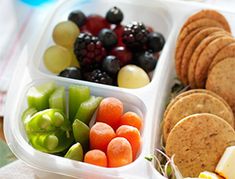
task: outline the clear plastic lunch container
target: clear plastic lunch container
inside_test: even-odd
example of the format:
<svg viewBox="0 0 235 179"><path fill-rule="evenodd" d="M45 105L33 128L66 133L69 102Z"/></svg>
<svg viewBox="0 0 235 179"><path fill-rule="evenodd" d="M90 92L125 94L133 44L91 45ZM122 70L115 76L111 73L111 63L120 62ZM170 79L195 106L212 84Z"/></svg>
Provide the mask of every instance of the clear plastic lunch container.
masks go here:
<svg viewBox="0 0 235 179"><path fill-rule="evenodd" d="M10 148L19 159L21 159L31 166L52 173L78 178L88 179L92 178L96 179L149 178L161 179L165 178L154 168L154 162L147 161L145 157L155 153L155 148L160 148L161 122L163 112L169 99L171 88L176 77L174 63L174 53L177 36L181 26L187 18L196 11L210 7L202 4L191 2L190 3L177 1L162 0L154 0L150 1L140 0L77 0L67 0L60 4L44 24L40 24L42 31L38 36L38 40L34 46L25 46L22 51L17 69L11 83L6 104L4 124L4 130L7 142ZM90 87L92 95L103 96L111 96L116 97L124 103L125 109L134 111L144 118L144 126L141 131L142 141L142 147L136 160L132 163L123 167L113 168L105 168L92 165L41 152L33 148L28 142L21 119L21 115L26 106L26 92L32 86L45 82L46 81L54 81L59 85L65 86L68 90L68 86L72 84L86 85ZM53 43L51 35L54 27L57 23L67 19L68 14L73 10L78 9L83 10L86 14L95 13L104 15L107 10L113 6L117 6L121 8L124 13L124 24L133 21L141 21L148 25L152 26L155 30L162 33L166 40L165 46L161 53L158 63L153 73L151 81L147 86L137 89L127 89L77 80L59 77L47 71L42 62L43 51ZM231 13L216 9L226 17L232 28L232 33L234 33L233 22L235 15Z"/></svg>

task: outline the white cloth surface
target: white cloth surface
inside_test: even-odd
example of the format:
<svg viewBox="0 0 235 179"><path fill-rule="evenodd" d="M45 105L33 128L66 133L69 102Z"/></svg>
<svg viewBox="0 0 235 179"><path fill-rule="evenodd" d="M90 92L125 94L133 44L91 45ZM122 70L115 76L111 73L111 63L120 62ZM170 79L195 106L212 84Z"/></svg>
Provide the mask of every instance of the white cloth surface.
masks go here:
<svg viewBox="0 0 235 179"><path fill-rule="evenodd" d="M43 22L44 18L52 11L52 4L43 7L37 8L33 8L25 5L15 0L0 0L0 32L1 36L0 47L0 108L0 115L2 115L2 104L4 104L4 97L7 91L9 82L16 63L17 57L20 53L21 48L31 39L32 42L37 32L37 25ZM67 178L64 177L39 171L28 166L23 162L18 160L0 169L0 178L3 179L39 179L39 178L43 179L50 178L50 179L57 178ZM235 12L235 1L229 0L199 0L205 3L209 3L224 9L228 11Z"/></svg>

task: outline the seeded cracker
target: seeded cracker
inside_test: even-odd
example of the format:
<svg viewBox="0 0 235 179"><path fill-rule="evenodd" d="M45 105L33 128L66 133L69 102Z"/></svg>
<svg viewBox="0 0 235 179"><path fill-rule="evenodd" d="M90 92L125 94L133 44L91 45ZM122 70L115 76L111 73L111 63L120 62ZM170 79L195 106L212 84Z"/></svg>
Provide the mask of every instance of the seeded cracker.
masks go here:
<svg viewBox="0 0 235 179"><path fill-rule="evenodd" d="M166 141L169 134L175 125L182 119L190 115L200 113L210 113L218 116L222 118L229 123L232 127L233 129L234 125L234 120L233 113L228 109L224 103L217 98L210 95L206 93L194 93L188 95L181 98L177 101L171 107L168 111L164 119L163 120L163 136L164 142Z"/></svg>
<svg viewBox="0 0 235 179"><path fill-rule="evenodd" d="M235 58L227 58L222 61L218 63L213 67L208 76L208 78L206 84L206 89L210 90L216 93L225 99L228 103L232 109L234 114L235 114Z"/></svg>
<svg viewBox="0 0 235 179"><path fill-rule="evenodd" d="M182 57L181 68L180 73L181 71L181 76L183 84L188 85L188 69L191 57L194 51L203 39L211 34L215 32L221 31L225 31L221 28L215 27L206 27L208 28L204 28L197 33L191 40L188 44L184 51L184 53Z"/></svg>
<svg viewBox="0 0 235 179"><path fill-rule="evenodd" d="M195 76L196 86L200 88L204 88L208 74L208 70L211 63L216 54L224 47L234 42L235 42L234 38L233 38L230 36L225 36L216 39L209 44L203 51L199 57L197 63L195 72Z"/></svg>
<svg viewBox="0 0 235 179"><path fill-rule="evenodd" d="M180 121L172 130L167 140L166 145L166 154L170 157L174 155L174 162L178 167L184 177L198 177L199 173L205 171L209 171L213 172L218 162L224 151L228 146L235 145L235 133L233 128L229 124L219 117L212 114L204 113L202 114L195 114L187 117Z"/></svg>

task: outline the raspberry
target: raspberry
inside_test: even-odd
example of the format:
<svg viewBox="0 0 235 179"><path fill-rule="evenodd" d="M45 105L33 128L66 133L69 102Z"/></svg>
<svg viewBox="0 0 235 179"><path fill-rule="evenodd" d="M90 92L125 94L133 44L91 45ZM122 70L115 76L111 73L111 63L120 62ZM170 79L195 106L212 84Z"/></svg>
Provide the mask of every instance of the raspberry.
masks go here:
<svg viewBox="0 0 235 179"><path fill-rule="evenodd" d="M97 37L91 35L86 33L81 33L77 38L74 45L74 52L76 56L76 57L80 64L82 69L86 71L89 70L93 70L95 66L96 67L100 65L101 63L106 54L106 50L104 48L102 44Z"/></svg>
<svg viewBox="0 0 235 179"><path fill-rule="evenodd" d="M149 32L146 28L144 24L139 22L132 22L132 23L124 27L124 31L122 37L123 43L127 45L126 46L132 50L136 51L137 50L144 49L147 41L147 37L149 33Z"/></svg>
<svg viewBox="0 0 235 179"><path fill-rule="evenodd" d="M113 79L105 72L100 70L100 69L96 69L92 71L93 72L87 73L85 74L84 77L87 81L89 81L97 83L112 85L113 83Z"/></svg>

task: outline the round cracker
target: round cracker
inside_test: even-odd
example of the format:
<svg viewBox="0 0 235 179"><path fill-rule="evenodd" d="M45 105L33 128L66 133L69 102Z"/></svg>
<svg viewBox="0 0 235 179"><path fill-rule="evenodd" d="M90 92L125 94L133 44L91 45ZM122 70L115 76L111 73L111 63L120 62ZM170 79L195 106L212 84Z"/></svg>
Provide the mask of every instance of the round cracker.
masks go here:
<svg viewBox="0 0 235 179"><path fill-rule="evenodd" d="M196 29L204 27L218 27L223 28L223 27L218 21L211 19L207 18L203 18L201 19L197 19L199 20L194 21L183 28L178 37L176 45L175 56L175 63L177 76L180 77L180 69L181 59L182 57L181 53L179 53L181 50L181 45L184 40L188 35L189 34Z"/></svg>
<svg viewBox="0 0 235 179"><path fill-rule="evenodd" d="M233 44L230 44L226 46L218 52L212 61L211 65L210 63L209 72L210 72L213 67L219 62L225 59L225 58L234 57L235 57L235 43L231 43Z"/></svg>
<svg viewBox="0 0 235 179"><path fill-rule="evenodd" d="M187 45L190 41L202 28L198 28L194 30L187 35L183 40L178 42L176 49L177 47L177 49L175 53L175 67L177 75L181 81L181 71L180 71L182 56Z"/></svg>
<svg viewBox="0 0 235 179"><path fill-rule="evenodd" d="M199 19L190 23L184 27L182 29L181 33L179 35L179 39L184 39L192 30L202 27L218 27L223 28L223 26L217 21L212 19L206 18L201 18L203 19Z"/></svg>
<svg viewBox="0 0 235 179"><path fill-rule="evenodd" d="M163 119L165 118L170 108L180 99L191 94L200 93L205 93L212 96L217 98L218 99L222 102L224 103L224 104L228 109L233 116L233 112L231 108L227 102L221 97L215 93L209 90L203 89L193 89L191 90L190 90L183 92L179 94L174 98L173 98L167 106L164 112ZM234 125L233 127L235 127ZM234 116L233 117L234 119Z"/></svg>
<svg viewBox="0 0 235 179"><path fill-rule="evenodd" d="M234 38L230 36L223 36L225 37L221 37L214 40L210 43L208 45L202 52L197 61L195 72L195 76L196 86L200 88L204 88L208 74L208 70L211 63L216 54L223 48L228 45L234 42L235 42Z"/></svg>
<svg viewBox="0 0 235 179"><path fill-rule="evenodd" d="M195 70L197 62L198 59L200 55L207 45L214 40L225 35L226 35L226 33L222 31L220 32L216 32L208 36L204 39L202 40L193 53L190 60L189 65L188 72L188 76L189 84L191 88L196 88L195 75Z"/></svg>
<svg viewBox="0 0 235 179"><path fill-rule="evenodd" d="M215 20L219 22L219 23L223 25L223 27L226 31L231 32L231 30L229 24L224 16L220 13L214 10L210 9L204 9L206 10L202 10L190 16L184 24L182 29L189 24L195 21L203 18L207 18Z"/></svg>
<svg viewBox="0 0 235 179"><path fill-rule="evenodd" d="M182 80L183 84L188 85L188 68L190 59L193 53L196 48L204 38L211 34L215 32L222 31L224 31L224 29L216 27L209 27L201 30L192 38L186 47L183 54L181 62L180 72L181 76L181 82Z"/></svg>
<svg viewBox="0 0 235 179"><path fill-rule="evenodd" d="M210 90L216 93L225 99L228 103L232 109L234 114L235 114L235 58L227 58L223 60L215 65L210 72L206 83L206 89Z"/></svg>
<svg viewBox="0 0 235 179"><path fill-rule="evenodd" d="M170 157L174 155L174 161L177 166L184 177L197 177L200 172L207 171L214 171L219 160L223 154L225 149L230 146L235 145L235 133L233 128L221 118L215 115L206 113L196 114L187 117L181 120L172 130L167 140L166 147L166 154Z"/></svg>
<svg viewBox="0 0 235 179"><path fill-rule="evenodd" d="M183 97L176 101L169 110L164 119L163 120L163 137L164 143L167 139L169 134L174 126L182 119L190 115L200 113L211 113L223 118L226 121L233 127L234 127L234 121L233 112L232 114L223 102L222 102L217 98L207 94L208 93L194 93L196 94L191 94Z"/></svg>

